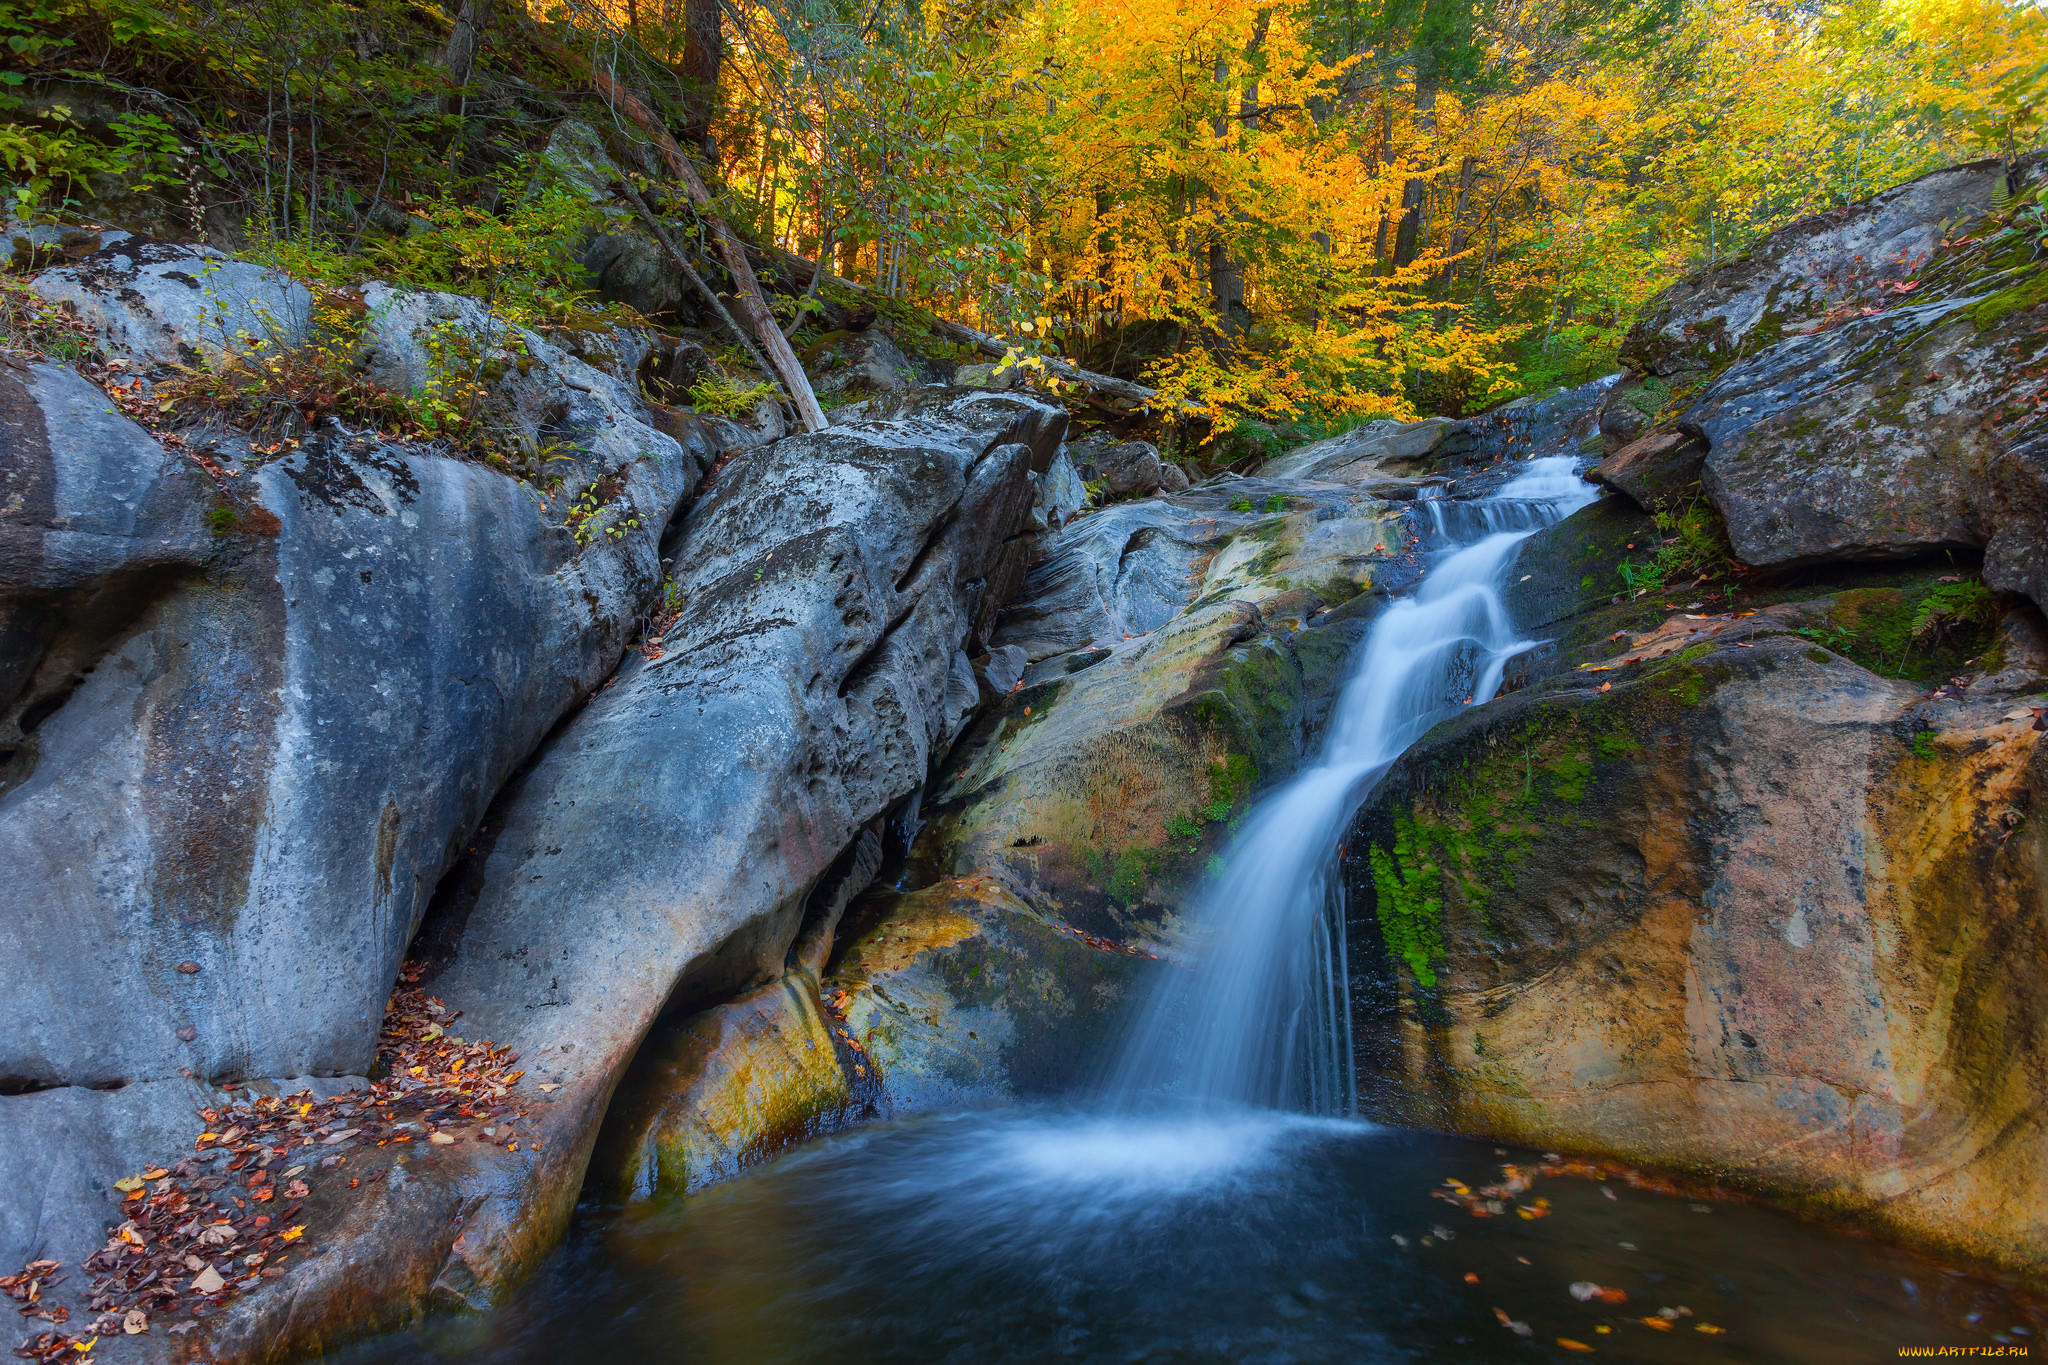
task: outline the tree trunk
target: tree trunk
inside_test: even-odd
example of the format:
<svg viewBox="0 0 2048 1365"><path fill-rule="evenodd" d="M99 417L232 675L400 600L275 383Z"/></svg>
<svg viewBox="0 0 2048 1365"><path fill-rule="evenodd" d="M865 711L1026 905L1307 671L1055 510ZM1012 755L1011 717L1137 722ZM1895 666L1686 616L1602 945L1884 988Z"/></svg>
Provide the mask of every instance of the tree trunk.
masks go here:
<svg viewBox="0 0 2048 1365"><path fill-rule="evenodd" d="M717 110L717 99L722 63L721 5L718 0L684 0L685 41L677 71L682 84L686 112L680 141L701 150L706 157L715 162L716 150L711 131Z"/></svg>
<svg viewBox="0 0 2048 1365"><path fill-rule="evenodd" d="M443 98L443 112L453 115L461 112L464 102L463 89L468 83L482 35L489 21L490 0L463 0L442 57L442 64L450 88Z"/></svg>
<svg viewBox="0 0 2048 1365"><path fill-rule="evenodd" d="M1242 263L1232 258L1220 232L1213 230L1208 250L1207 270L1213 307L1224 337L1236 337L1242 330L1245 283ZM1251 75L1242 86L1239 122L1246 140L1258 128L1259 81ZM1258 15L1245 54L1248 62L1256 59L1264 43L1272 11L1263 8ZM1212 123L1212 131L1221 144L1228 136L1230 120L1228 108L1221 108ZM1215 82L1220 87L1228 81L1228 63L1220 56L1215 63ZM1242 221L1242 212L1232 218Z"/></svg>
<svg viewBox="0 0 2048 1365"><path fill-rule="evenodd" d="M1397 268L1411 264L1419 254L1422 243L1422 219L1428 184L1426 179L1418 177L1405 181L1403 189L1403 210L1396 236L1394 262ZM1433 64L1426 56L1418 54L1416 64L1414 102L1418 132L1426 139L1434 128L1434 104L1436 96L1436 82Z"/></svg>
<svg viewBox="0 0 2048 1365"><path fill-rule="evenodd" d="M1455 282L1460 267L1456 257L1466 248L1468 235L1465 224L1470 196L1476 173L1477 161L1476 156L1466 155L1461 161L1457 186L1457 191L1448 246L1448 254L1451 258L1446 264L1440 276L1440 284L1447 289Z"/></svg>

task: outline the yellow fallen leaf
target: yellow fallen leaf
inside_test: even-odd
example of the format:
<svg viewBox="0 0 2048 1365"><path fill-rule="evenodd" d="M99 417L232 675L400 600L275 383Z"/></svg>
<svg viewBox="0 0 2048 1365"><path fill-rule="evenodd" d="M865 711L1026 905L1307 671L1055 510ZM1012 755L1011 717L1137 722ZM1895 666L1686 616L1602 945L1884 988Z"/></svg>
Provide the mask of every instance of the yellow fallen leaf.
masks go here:
<svg viewBox="0 0 2048 1365"><path fill-rule="evenodd" d="M1556 1340L1560 1347L1568 1351L1583 1353L1592 1353L1595 1349L1590 1345L1572 1338L1561 1337Z"/></svg>
<svg viewBox="0 0 2048 1365"><path fill-rule="evenodd" d="M1638 1320L1644 1325L1658 1331L1667 1332L1671 1331L1671 1322L1661 1317L1650 1317L1646 1316Z"/></svg>
<svg viewBox="0 0 2048 1365"><path fill-rule="evenodd" d="M76 1352L83 1354L92 1351L99 1337L95 1336L83 1342L73 1342L72 1347Z"/></svg>
<svg viewBox="0 0 2048 1365"><path fill-rule="evenodd" d="M299 1225L288 1229L281 1233L281 1239L285 1241L297 1240L305 1230L305 1225Z"/></svg>
<svg viewBox="0 0 2048 1365"><path fill-rule="evenodd" d="M143 1177L136 1174L114 1181L114 1187L125 1193L130 1193L140 1190L144 1183Z"/></svg>
<svg viewBox="0 0 2048 1365"><path fill-rule="evenodd" d="M1725 1329L1715 1325L1702 1322L1695 1325L1695 1331L1710 1335L1720 1335L1725 1333Z"/></svg>

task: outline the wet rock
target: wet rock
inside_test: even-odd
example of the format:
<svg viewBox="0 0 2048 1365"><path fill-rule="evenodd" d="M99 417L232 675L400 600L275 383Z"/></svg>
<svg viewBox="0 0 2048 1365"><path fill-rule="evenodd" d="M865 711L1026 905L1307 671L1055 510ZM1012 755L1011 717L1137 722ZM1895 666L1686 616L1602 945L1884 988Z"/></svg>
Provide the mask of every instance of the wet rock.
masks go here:
<svg viewBox="0 0 2048 1365"><path fill-rule="evenodd" d="M2029 814L2048 798L2048 751L2030 725L2032 698L1994 677L1931 698L1921 686L1876 675L1817 642L1891 630L1875 612L1891 589L1860 589L1738 617L1674 618L1616 641L1586 633L1578 660L1613 665L1593 676L1573 669L1442 725L1397 764L1349 835L1354 991L1368 1052L1364 1089L1382 1116L1536 1147L1594 1152L1745 1188L2037 1276L2048 1266L2048 1143L2036 1121L2048 1088L2048 1025L2033 1004L2044 992L2044 835ZM1909 598L1885 609L1913 618ZM1896 663L1895 644L1870 652Z"/></svg>
<svg viewBox="0 0 2048 1365"><path fill-rule="evenodd" d="M1082 929L1122 942L1156 938L1180 893L1198 876L1257 783L1288 771L1306 750L1338 669L1406 543L1398 515L1379 499L1351 490L1238 479L1161 500L1118 503L1042 540L1043 554L994 637L1029 660L1024 689L1000 696L964 739L925 804L930 871L939 876L995 875L1030 892Z"/></svg>
<svg viewBox="0 0 2048 1365"><path fill-rule="evenodd" d="M589 1187L619 1200L692 1192L739 1174L746 1166L847 1122L857 1113L852 1061L844 1065L813 976L796 970L731 1002L697 1014L678 1030L658 1031L641 1050L606 1121L604 1136L593 1160Z"/></svg>
<svg viewBox="0 0 2048 1365"><path fill-rule="evenodd" d="M906 895L882 894L857 909L824 984L827 998L836 1002L891 1110L911 1112L1060 1094L1088 1075L1119 1027L1132 994L1157 967L1149 958L1082 935L995 878L975 876L948 879Z"/></svg>

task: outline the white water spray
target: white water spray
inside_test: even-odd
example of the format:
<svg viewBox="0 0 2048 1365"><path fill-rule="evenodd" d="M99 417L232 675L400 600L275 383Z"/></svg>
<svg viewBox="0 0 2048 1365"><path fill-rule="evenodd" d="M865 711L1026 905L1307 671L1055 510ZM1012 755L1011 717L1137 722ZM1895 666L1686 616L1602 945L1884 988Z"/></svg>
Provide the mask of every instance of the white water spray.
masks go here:
<svg viewBox="0 0 2048 1365"><path fill-rule="evenodd" d="M1371 627L1333 713L1324 750L1314 765L1256 805L1193 914L1200 961L1192 971L1167 973L1139 1019L1114 1081L1115 1099L1126 1104L1161 1094L1194 1101L1346 1113L1352 1106L1343 931L1332 875L1343 827L1385 769L1432 726L1460 706L1488 701L1499 687L1506 662L1533 643L1517 638L1503 604L1504 576L1518 542L1594 499L1570 456L1539 458L1491 495L1467 502L1428 498L1418 508L1438 543L1418 591L1387 606Z"/></svg>

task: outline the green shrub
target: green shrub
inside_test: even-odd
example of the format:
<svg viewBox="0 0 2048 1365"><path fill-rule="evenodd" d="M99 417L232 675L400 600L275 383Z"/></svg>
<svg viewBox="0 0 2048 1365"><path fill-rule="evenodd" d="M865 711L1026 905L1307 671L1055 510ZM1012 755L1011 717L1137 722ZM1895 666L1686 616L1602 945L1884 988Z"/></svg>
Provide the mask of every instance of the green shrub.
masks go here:
<svg viewBox="0 0 2048 1365"><path fill-rule="evenodd" d="M1636 596L1662 589L1674 581L1724 578L1737 567L1723 523L1710 505L1700 498L1681 508L1666 507L1655 514L1655 525L1665 538L1645 556L1622 560L1617 570L1627 589Z"/></svg>

